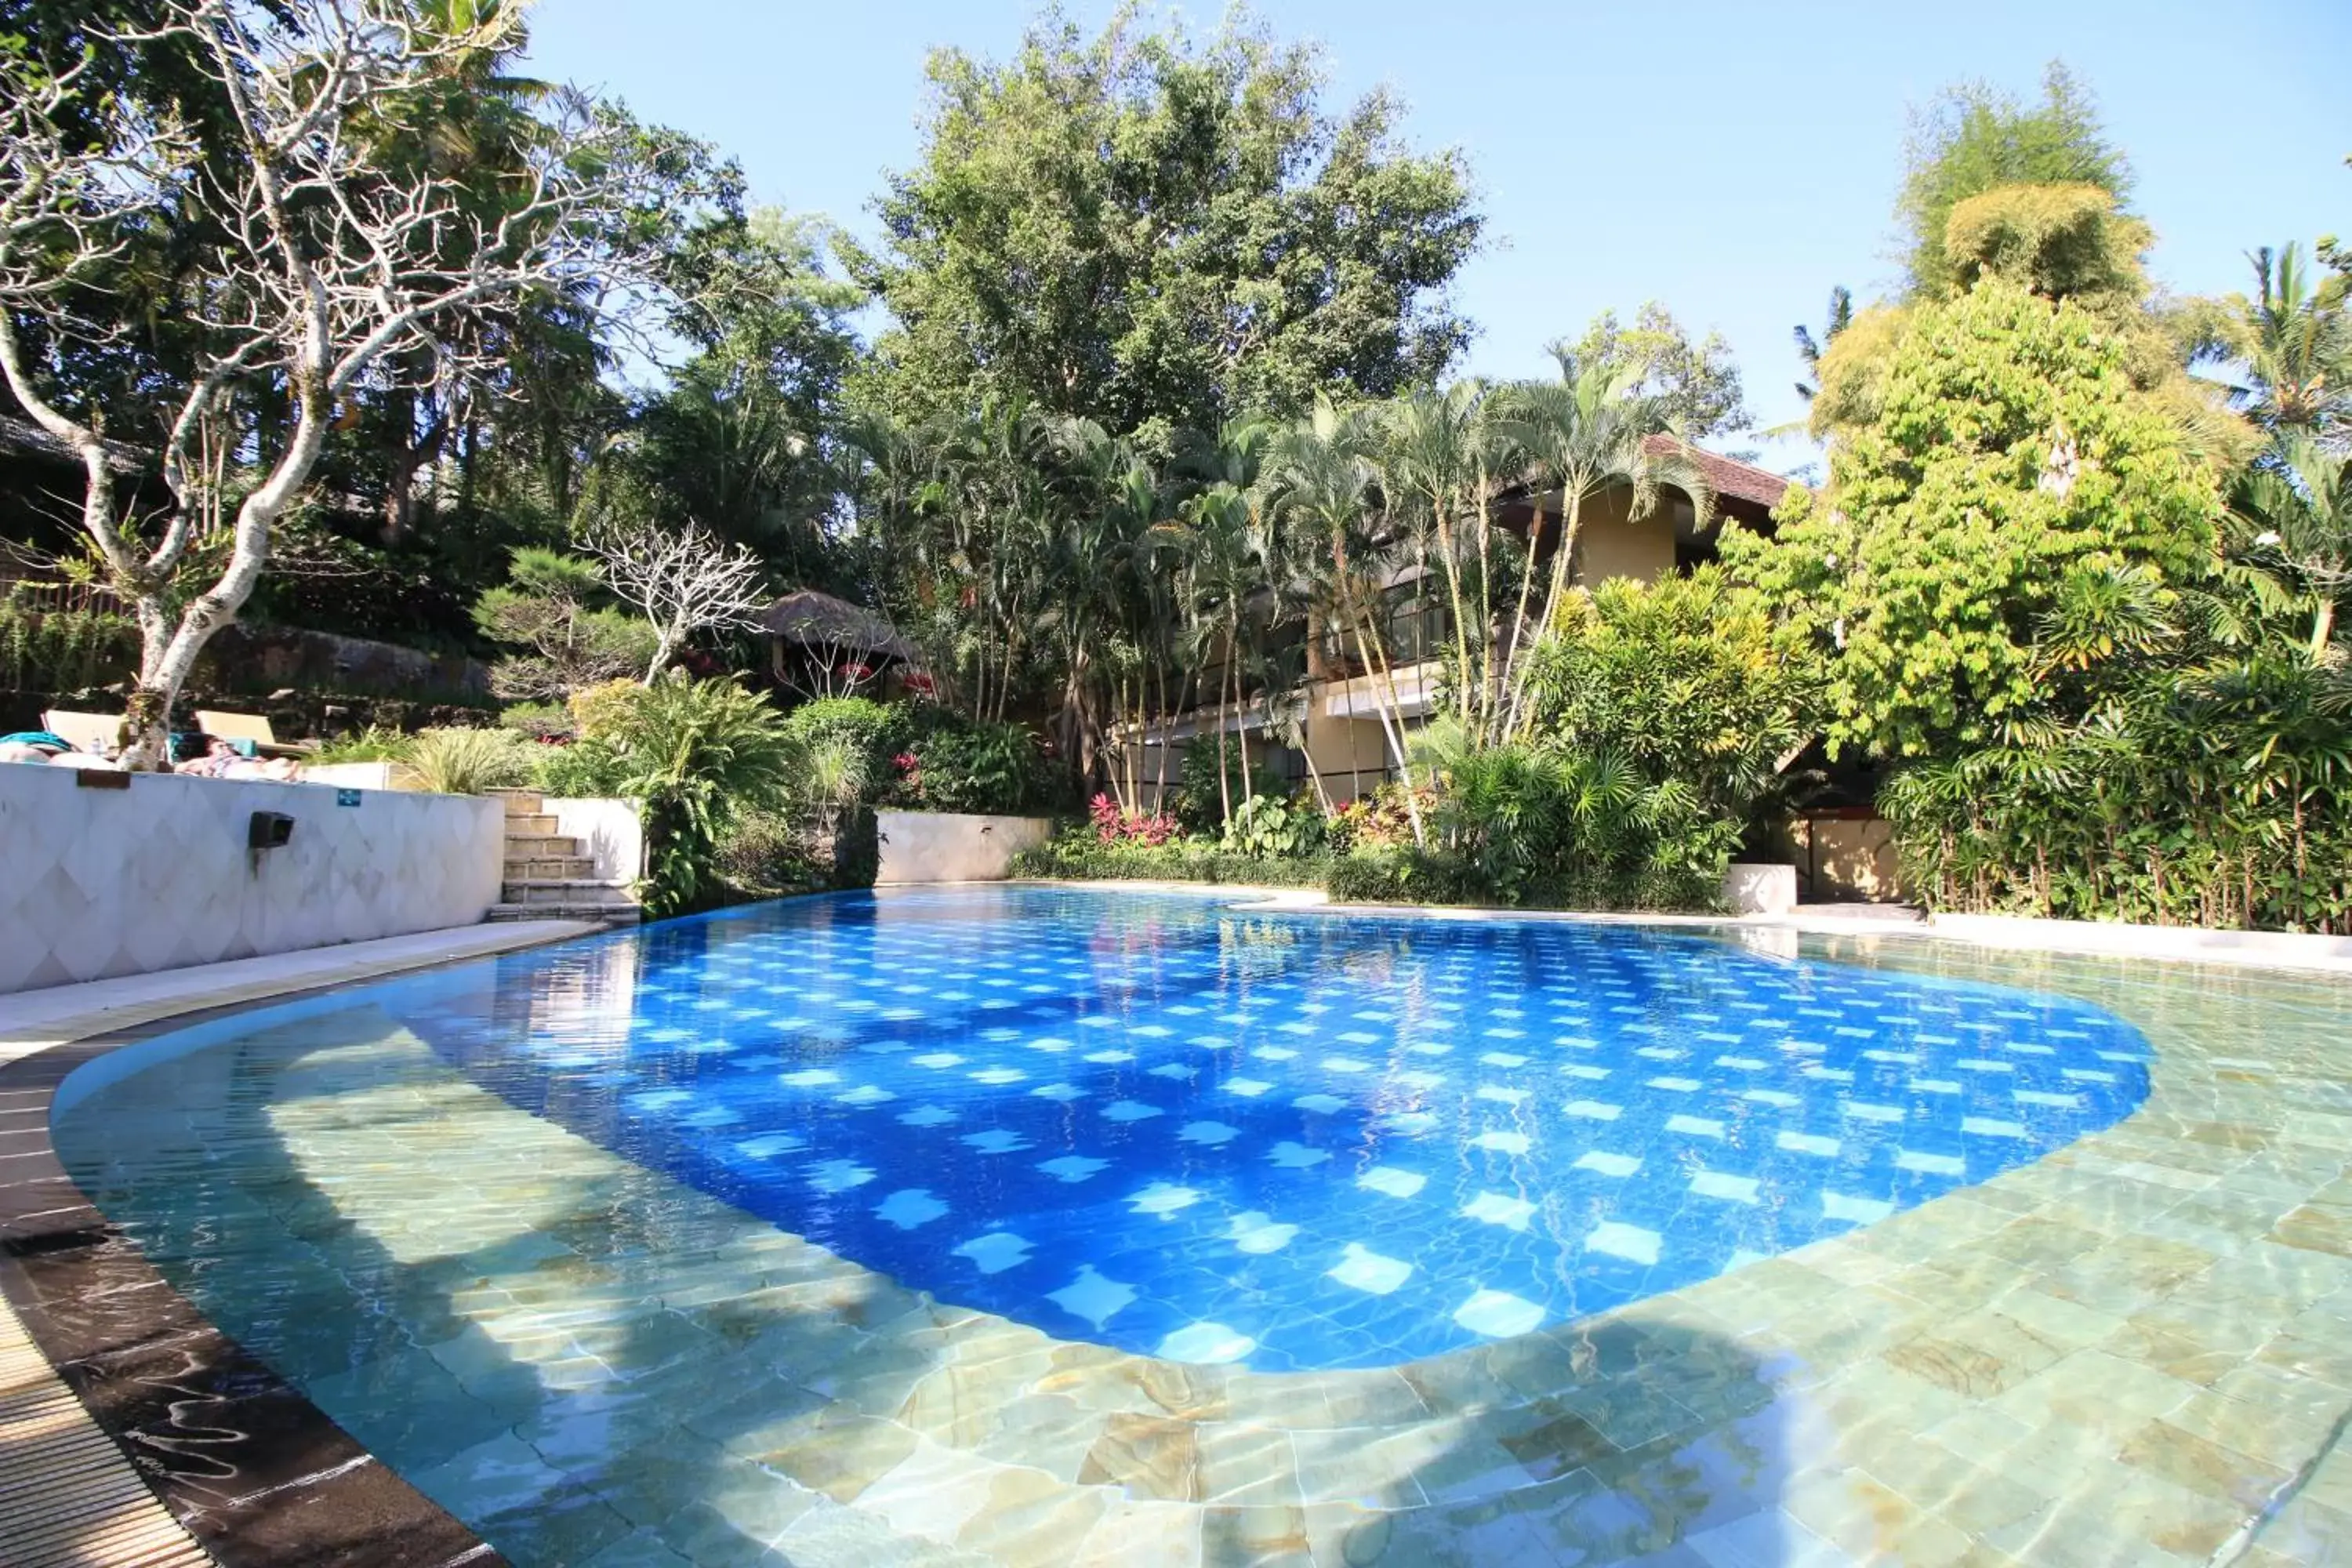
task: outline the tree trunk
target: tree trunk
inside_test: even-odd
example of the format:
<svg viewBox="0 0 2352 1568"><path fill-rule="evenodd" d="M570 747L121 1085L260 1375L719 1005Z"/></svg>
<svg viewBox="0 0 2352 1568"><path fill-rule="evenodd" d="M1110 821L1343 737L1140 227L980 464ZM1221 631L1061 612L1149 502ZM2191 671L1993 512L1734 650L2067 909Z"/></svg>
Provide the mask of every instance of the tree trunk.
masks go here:
<svg viewBox="0 0 2352 1568"><path fill-rule="evenodd" d="M1438 538L1445 572L1453 616L1457 666L1457 714L1465 726L1469 723L1471 709L1471 672L1467 628L1452 529L1445 510L1442 504L1436 508Z"/></svg>
<svg viewBox="0 0 2352 1568"><path fill-rule="evenodd" d="M1534 508L1530 522L1526 564L1509 626L1493 707L1486 716L1488 729L1484 738L1492 741L1501 739L1501 733L1492 728L1497 717L1508 708L1514 678L1518 666L1521 646L1524 641L1528 604L1534 579L1543 517L1538 502Z"/></svg>
<svg viewBox="0 0 2352 1568"><path fill-rule="evenodd" d="M1563 521L1553 561L1550 580L1538 630L1538 642L1553 621L1565 589L1571 559L1580 527L1580 493L1563 488ZM1516 678L1511 689L1506 735L1517 733L1526 702L1527 661L1523 658L1517 661Z"/></svg>
<svg viewBox="0 0 2352 1568"><path fill-rule="evenodd" d="M2336 605L2332 596L2323 596L2316 606L2310 643L2310 658L2315 664L2325 658L2332 633L2336 613Z"/></svg>
<svg viewBox="0 0 2352 1568"><path fill-rule="evenodd" d="M385 499L382 542L388 546L396 544L407 536L413 527L415 506L415 484L417 474L428 464L436 461L450 430L450 420L446 410L437 416L423 437L413 445L404 445L393 456Z"/></svg>

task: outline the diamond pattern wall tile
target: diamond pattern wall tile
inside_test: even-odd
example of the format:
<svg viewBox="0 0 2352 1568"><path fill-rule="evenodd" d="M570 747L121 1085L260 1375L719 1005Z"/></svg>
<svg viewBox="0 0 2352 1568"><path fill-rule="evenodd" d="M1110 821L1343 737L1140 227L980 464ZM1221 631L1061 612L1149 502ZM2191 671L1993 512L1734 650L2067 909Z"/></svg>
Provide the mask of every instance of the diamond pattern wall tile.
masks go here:
<svg viewBox="0 0 2352 1568"><path fill-rule="evenodd" d="M340 806L331 787L140 776L124 791L83 789L68 770L0 763L0 986L5 992L474 923L499 897L503 852L503 810L499 801L368 791L357 808ZM292 842L257 859L245 847L252 812L280 811L297 819Z"/></svg>

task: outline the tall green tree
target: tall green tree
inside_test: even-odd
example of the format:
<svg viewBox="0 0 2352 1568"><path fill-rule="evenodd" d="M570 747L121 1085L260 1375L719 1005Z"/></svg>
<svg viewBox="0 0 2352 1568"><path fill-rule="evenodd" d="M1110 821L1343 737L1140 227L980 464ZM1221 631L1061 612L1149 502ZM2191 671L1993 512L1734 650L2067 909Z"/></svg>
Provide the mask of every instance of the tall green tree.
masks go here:
<svg viewBox="0 0 2352 1568"><path fill-rule="evenodd" d="M1378 397L1442 373L1470 335L1444 292L1482 233L1460 154L1415 153L1402 139L1396 102L1378 92L1337 114L1324 108L1322 67L1312 47L1279 43L1239 12L1209 40L1144 28L1129 5L1091 39L1059 13L1047 13L1008 62L942 50L929 64L932 92L921 162L895 176L878 205L885 237L877 250L845 247L852 271L891 311L868 393L905 419L956 415L989 396L1021 398L1051 414L1090 418L1158 455L1172 451L1179 430L1210 430L1242 411L1302 412L1317 394Z"/></svg>
<svg viewBox="0 0 2352 1568"><path fill-rule="evenodd" d="M1890 351L1876 415L1833 443L1828 489L1785 511L1777 540L1727 528L1725 558L1831 661L1829 738L1883 754L1911 756L1994 740L2034 708L2045 672L2036 653L2037 627L2074 575L2117 571L2139 573L2161 593L2211 571L2221 508L2218 483L2156 399L2133 386L2124 344L2095 315L2070 302L2052 303L1997 277L1948 303L1919 306Z"/></svg>
<svg viewBox="0 0 2352 1568"><path fill-rule="evenodd" d="M1633 372L1633 390L1659 400L1670 417L1692 441L1718 437L1747 429L1754 421L1745 405L1743 383L1727 342L1717 331L1697 342L1662 303L1644 302L1631 323L1621 323L1613 310L1601 312L1569 351L1580 364L1596 364L1613 374L1621 369Z"/></svg>
<svg viewBox="0 0 2352 1568"><path fill-rule="evenodd" d="M1903 259L1912 297L1930 297L1950 291L1958 281L1945 245L1949 217L1960 202L2006 185L2087 184L2107 193L2120 205L2127 201L2134 179L2127 158L2107 138L2090 94L2063 65L2053 61L2045 71L2039 100L2026 101L1979 80L1948 88L1927 110L1916 115L1905 150L1906 173L1896 205Z"/></svg>

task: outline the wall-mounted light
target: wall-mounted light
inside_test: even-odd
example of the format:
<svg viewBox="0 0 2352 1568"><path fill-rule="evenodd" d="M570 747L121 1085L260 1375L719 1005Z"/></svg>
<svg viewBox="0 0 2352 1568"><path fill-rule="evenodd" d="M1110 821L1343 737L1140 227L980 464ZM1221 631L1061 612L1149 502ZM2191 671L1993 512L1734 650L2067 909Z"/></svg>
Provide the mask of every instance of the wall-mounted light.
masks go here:
<svg viewBox="0 0 2352 1568"><path fill-rule="evenodd" d="M257 810L250 815L247 848L257 851L283 847L289 844L295 824L294 818L285 814Z"/></svg>

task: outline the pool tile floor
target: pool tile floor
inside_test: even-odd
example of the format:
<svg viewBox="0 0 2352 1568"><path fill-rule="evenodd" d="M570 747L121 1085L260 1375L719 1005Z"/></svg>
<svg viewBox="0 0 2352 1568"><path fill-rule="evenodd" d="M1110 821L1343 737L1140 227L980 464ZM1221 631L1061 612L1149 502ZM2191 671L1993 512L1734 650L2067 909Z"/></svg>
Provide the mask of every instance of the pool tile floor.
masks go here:
<svg viewBox="0 0 2352 1568"><path fill-rule="evenodd" d="M1510 1335L1531 1306L1498 1290L1461 1303L1496 1339L1391 1367L1286 1373L1177 1363L1069 1340L916 1292L521 1110L468 1079L415 1036L379 1028L255 1041L216 1109L153 1113L124 1134L185 1159L169 1204L80 1173L100 1205L149 1228L166 1259L174 1225L207 1224L268 1255L304 1249L299 1289L231 1331L278 1341L281 1371L517 1563L2317 1563L2352 1553L2352 1470L2329 1441L2352 1399L2352 986L2341 981L1981 952L1895 939L1807 942L1818 955L2053 989L2098 1004L2138 1026L2154 1048L2147 1100L2131 1116L2027 1164L1725 1274L1572 1321ZM240 1181L205 1154L243 1139L277 1151L276 1181ZM1402 1264L1373 1238L1337 1265L1370 1298ZM1705 1165L1686 1182L1710 1203L1738 1205L1738 1176ZM1509 1228L1511 1194L1480 1192L1468 1222ZM1117 1282L1081 1272L1064 1288L1099 1309ZM1657 1234L1629 1223L1608 1247L1638 1259ZM496 1184L457 1152L499 1149ZM203 1054L152 1071L206 1072Z"/></svg>

